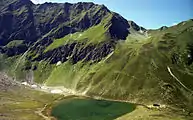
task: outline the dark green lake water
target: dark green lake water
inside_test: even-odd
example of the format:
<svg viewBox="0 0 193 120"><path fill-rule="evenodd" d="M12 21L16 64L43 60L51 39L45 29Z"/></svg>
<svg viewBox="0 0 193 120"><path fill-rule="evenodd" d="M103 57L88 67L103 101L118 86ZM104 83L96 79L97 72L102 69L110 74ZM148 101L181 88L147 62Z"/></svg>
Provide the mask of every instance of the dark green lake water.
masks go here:
<svg viewBox="0 0 193 120"><path fill-rule="evenodd" d="M119 102L102 100L98 100L85 98L68 98L53 107L52 112L52 116L53 116L59 120L113 120L127 113L131 112L135 109L135 105L134 104Z"/></svg>

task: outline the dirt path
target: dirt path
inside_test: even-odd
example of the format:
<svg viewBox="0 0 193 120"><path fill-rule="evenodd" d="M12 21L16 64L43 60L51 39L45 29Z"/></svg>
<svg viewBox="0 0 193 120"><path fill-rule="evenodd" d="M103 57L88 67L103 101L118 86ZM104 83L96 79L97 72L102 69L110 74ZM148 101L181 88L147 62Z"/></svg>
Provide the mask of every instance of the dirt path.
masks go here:
<svg viewBox="0 0 193 120"><path fill-rule="evenodd" d="M192 93L193 93L193 92L182 83L172 72L169 66L167 66L168 71L173 78L182 86L188 91Z"/></svg>
<svg viewBox="0 0 193 120"><path fill-rule="evenodd" d="M37 111L35 113L42 117L44 120L51 120L51 118L43 114L43 111L45 111L47 107L48 104L47 103L44 107Z"/></svg>

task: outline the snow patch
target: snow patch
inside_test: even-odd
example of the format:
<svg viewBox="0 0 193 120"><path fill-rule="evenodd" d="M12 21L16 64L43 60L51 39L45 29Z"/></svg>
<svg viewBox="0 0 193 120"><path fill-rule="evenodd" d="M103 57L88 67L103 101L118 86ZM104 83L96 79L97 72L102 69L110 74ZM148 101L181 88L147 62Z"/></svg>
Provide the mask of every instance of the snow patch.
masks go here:
<svg viewBox="0 0 193 120"><path fill-rule="evenodd" d="M30 86L33 88L37 88L38 86L34 84Z"/></svg>
<svg viewBox="0 0 193 120"><path fill-rule="evenodd" d="M83 36L81 35L83 34L79 34L79 37Z"/></svg>
<svg viewBox="0 0 193 120"><path fill-rule="evenodd" d="M183 22L182 25L185 25L186 23L187 22Z"/></svg>
<svg viewBox="0 0 193 120"><path fill-rule="evenodd" d="M44 90L45 90L49 89L45 86L41 86L40 88Z"/></svg>
<svg viewBox="0 0 193 120"><path fill-rule="evenodd" d="M62 90L56 89L55 90L51 90L51 94L52 93L58 94L64 92Z"/></svg>
<svg viewBox="0 0 193 120"><path fill-rule="evenodd" d="M63 63L60 61L58 61L56 65L57 66L61 65Z"/></svg>
<svg viewBox="0 0 193 120"><path fill-rule="evenodd" d="M25 85L30 85L26 82L23 82L20 84Z"/></svg>
<svg viewBox="0 0 193 120"><path fill-rule="evenodd" d="M138 32L143 33L145 32L140 29L141 30Z"/></svg>
<svg viewBox="0 0 193 120"><path fill-rule="evenodd" d="M82 33L81 33L79 34L78 34L77 38L76 36L77 39L81 37L82 35Z"/></svg>

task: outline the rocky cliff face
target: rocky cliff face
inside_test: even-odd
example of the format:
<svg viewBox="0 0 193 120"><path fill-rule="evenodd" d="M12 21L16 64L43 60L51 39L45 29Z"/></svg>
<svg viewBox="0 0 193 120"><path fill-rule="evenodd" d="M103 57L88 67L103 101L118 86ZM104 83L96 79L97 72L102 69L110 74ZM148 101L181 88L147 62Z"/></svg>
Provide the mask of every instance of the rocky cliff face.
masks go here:
<svg viewBox="0 0 193 120"><path fill-rule="evenodd" d="M105 33L110 35L108 42L103 45L90 45L83 49L83 51L89 51L92 47L95 51L99 51L106 54L99 55L95 55L99 57L94 59L100 59L105 56L111 51L112 47L105 47L106 45L113 46L112 41L122 39L124 41L129 33L129 27L134 27L134 29L138 31L139 26L135 24L136 25L131 25L122 17L119 14L111 12L108 8L103 5L99 5L92 3L88 3L80 2L75 4L65 3L47 3L35 5L29 0L2 0L0 7L1 10L0 15L0 43L1 53L4 53L10 56L18 55L23 53L29 48L30 48L37 53L44 57L37 57L38 60L46 58L45 56L50 57L51 53L55 55L55 50L51 51L48 53L44 54L43 51L46 47L52 43L54 39L60 38L72 33L78 32L82 32L90 28L99 24L106 24L102 27L107 28ZM6 45L15 40L23 40L23 44L18 46L6 47ZM83 55L78 52L76 56L82 56L81 59L75 57L73 61L81 60L87 56L91 56L86 60L89 60L94 57L90 53ZM64 55L60 55L59 53L62 53L58 47L59 52L57 55L59 59L63 61L67 58L63 58ZM69 45L64 45L63 48L66 51L73 51L73 47L65 47ZM79 46L83 43L74 43L69 46L74 46L74 44L78 44ZM107 20L104 19L108 16L111 16L111 18ZM103 47L93 48L95 46L104 46L105 50ZM36 46L32 47L34 43ZM99 30L95 32L100 32ZM95 50L100 49L102 50Z"/></svg>
<svg viewBox="0 0 193 120"><path fill-rule="evenodd" d="M51 64L54 64L60 61L63 62L61 63L68 61L66 60L71 60L73 64L77 63L77 62L82 60L86 61L90 61L97 62L101 60L101 59L105 57L112 52L114 48L113 43L109 43L109 42L107 43L101 43L97 45L89 45L85 47L84 44L85 43L77 43L67 44L58 48L52 50L42 54L37 57L38 58L33 59L33 61L37 61L46 60L50 61Z"/></svg>

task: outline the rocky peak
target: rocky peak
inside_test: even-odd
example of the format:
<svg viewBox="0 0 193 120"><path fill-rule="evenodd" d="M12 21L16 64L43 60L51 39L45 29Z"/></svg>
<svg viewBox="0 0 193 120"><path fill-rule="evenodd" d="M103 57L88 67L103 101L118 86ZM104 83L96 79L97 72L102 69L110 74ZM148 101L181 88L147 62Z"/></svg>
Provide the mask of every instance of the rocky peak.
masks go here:
<svg viewBox="0 0 193 120"><path fill-rule="evenodd" d="M72 8L80 10L88 10L95 5L94 3L90 2L79 2L74 4L73 3Z"/></svg>
<svg viewBox="0 0 193 120"><path fill-rule="evenodd" d="M126 19L123 18L123 17L116 13L113 13L113 15L110 21L109 21L111 25L109 29L109 31L111 35L112 38L116 39L120 39L125 40L129 33L129 30L128 30L130 26L129 25Z"/></svg>
<svg viewBox="0 0 193 120"><path fill-rule="evenodd" d="M128 21L130 26L135 30L138 31L140 30L140 26L139 26L133 21Z"/></svg>
<svg viewBox="0 0 193 120"><path fill-rule="evenodd" d="M0 8L1 12L0 13L8 12L12 12L17 11L17 10L22 8L23 7L28 7L28 8L33 6L34 4L29 0L16 0L10 1L12 0L7 0L5 3L5 1L0 4Z"/></svg>
<svg viewBox="0 0 193 120"><path fill-rule="evenodd" d="M130 31L132 28L132 30L137 31L141 33L143 33L147 31L145 28L138 25L133 21L128 21L130 27Z"/></svg>
<svg viewBox="0 0 193 120"><path fill-rule="evenodd" d="M23 44L29 45L28 47L38 41L37 45L41 52L45 47L52 43L54 39L63 37L71 33L79 32L83 32L88 29L94 26L98 25L102 22L103 25L108 24L105 29L106 33L110 35L113 40L120 40L120 39L124 40L130 32L128 31L131 25L135 30L139 30L138 25L133 22L129 25L128 21L118 14L110 11L106 6L102 5L95 4L91 2L79 2L74 4L68 3L54 3L34 4L29 0L15 0L10 2L9 6L11 6L12 10L4 9L5 13L9 11L9 14L5 14L4 12L0 11L0 46L5 46L10 42L14 40L24 40ZM5 3L2 7L6 7ZM96 31L99 32L101 31Z"/></svg>
<svg viewBox="0 0 193 120"><path fill-rule="evenodd" d="M163 26L159 29L162 30L164 30L168 28L167 26Z"/></svg>

